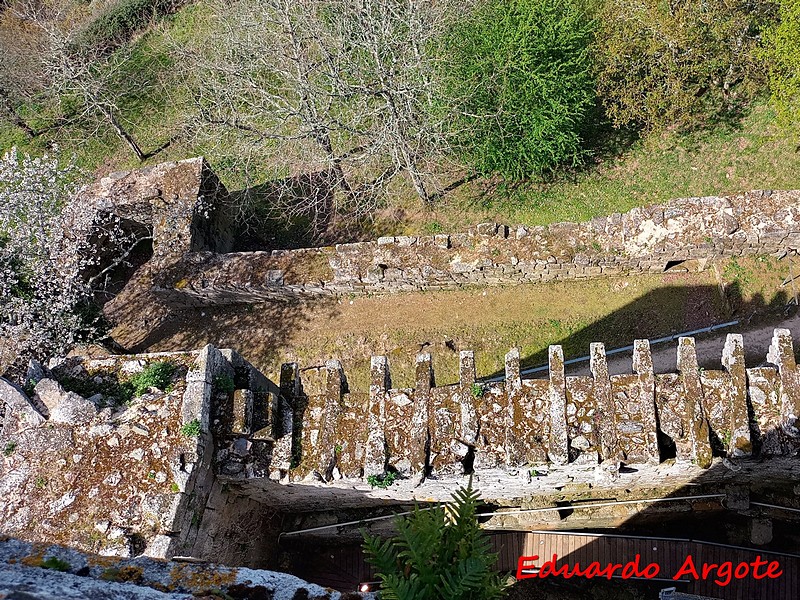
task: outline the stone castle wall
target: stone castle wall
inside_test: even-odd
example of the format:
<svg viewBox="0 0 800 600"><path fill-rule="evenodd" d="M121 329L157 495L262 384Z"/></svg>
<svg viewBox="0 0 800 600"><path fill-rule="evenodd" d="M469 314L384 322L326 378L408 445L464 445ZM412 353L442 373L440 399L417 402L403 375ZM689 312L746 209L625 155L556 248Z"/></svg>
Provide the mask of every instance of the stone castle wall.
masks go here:
<svg viewBox="0 0 800 600"><path fill-rule="evenodd" d="M232 220L225 209L227 191L202 157L173 162L169 162L130 171L117 172L101 178L80 192L81 198L94 199L99 209L113 213L124 220L140 224L152 232L154 261L160 265L173 263L186 253L201 251L226 252L233 248L234 229Z"/></svg>
<svg viewBox="0 0 800 600"><path fill-rule="evenodd" d="M159 559L185 554L231 564L259 564L273 540L258 537L254 543L249 528L264 531L266 514L257 503L242 497L233 502L212 468L215 444L212 406L223 406L231 394L221 388L226 381L260 397L270 389L270 383L236 353L207 347L199 352L150 354L92 359L70 358L46 368L32 367L26 380L36 385L27 391L0 377L0 404L6 407L0 438L0 533L38 542L60 543L105 556L131 556L142 553ZM167 361L176 368L172 383L164 390L152 388L125 404L115 398L117 381L125 381L151 363ZM93 390L88 398L64 389L59 381L68 386Z"/></svg>
<svg viewBox="0 0 800 600"><path fill-rule="evenodd" d="M505 381L494 383L476 382L473 353L461 352L460 383L437 388L429 354L418 355L416 382L414 389L392 389L386 357L373 357L370 394L349 393L340 364L332 360L325 367L300 375L296 364L283 366L283 397L294 409L294 422L276 421L274 432L276 447L269 469L271 477L299 480L313 475L324 480L379 475L390 469L412 479L460 473L465 466L476 471L550 464L605 465L614 471L621 463L658 463L673 452L676 460L708 467L713 455L731 457L794 455L800 447L800 433L794 424L800 409L800 382L789 330L776 330L767 360L773 365L746 369L741 335L728 334L722 358L723 370L699 369L693 338L679 338L677 373L654 374L648 340L635 341L632 374L609 375L603 343L591 345L591 376L565 376L561 346L550 346L549 375L543 379L520 379L519 352L513 349L507 356Z"/></svg>
<svg viewBox="0 0 800 600"><path fill-rule="evenodd" d="M227 192L202 157L109 175L83 191L86 196L98 198L107 210L152 232L154 257L127 286L143 287L175 306L235 303L334 294L381 293L458 288L473 285L506 285L658 272L674 268L702 269L708 260L749 255L780 254L800 248L800 191L756 191L734 196L679 199L581 223L559 223L536 227L483 223L463 233L422 236L392 236L371 241L316 248L254 252L231 252L236 233ZM119 295L128 299L131 289Z"/></svg>
<svg viewBox="0 0 800 600"><path fill-rule="evenodd" d="M32 395L0 378L0 400L6 408L0 439L0 532L31 541L57 542L107 556L190 556L224 563L264 566L265 557L274 556L280 526L270 522L278 514L402 505L416 499L445 499L470 471L477 475L486 502L516 502L538 493L548 507L547 493L530 483L536 472L556 470L564 481L587 471L603 474L605 492L630 493L631 476L617 480L622 464L636 466L664 488L677 475L660 471L664 459L674 455L678 470L691 480L716 457L794 457L800 448L796 419L800 409L800 376L789 331L777 329L764 367L746 368L741 335L728 335L722 357L722 370L699 369L692 337L678 340L678 372L654 374L648 341L635 341L631 374L609 375L603 344L591 345L591 376L565 376L562 348L551 346L548 376L542 379L521 379L518 351L507 354L505 379L492 383L477 381L473 353L461 352L459 384L436 387L431 355L419 354L414 388L392 388L387 358L373 357L369 392L350 391L340 363L332 359L324 367L304 369L293 363L284 365L277 385L267 379L235 352L207 346L199 352L69 360L54 368L58 375L42 371ZM133 373L155 360L169 360L184 366L169 390L151 389L127 405L102 406L102 393L86 398L59 388L53 377L85 377L101 386L107 377ZM387 490L370 490L370 480L395 472L401 481ZM184 428L196 424L196 437Z"/></svg>
<svg viewBox="0 0 800 600"><path fill-rule="evenodd" d="M236 253L188 252L173 267L162 270L154 279L154 291L174 305L235 303L324 294L379 293L452 288L471 285L504 285L590 278L626 274L662 272L680 264L689 269L702 269L708 260L747 255L780 254L800 247L800 192L758 191L736 196L680 199L582 223L559 223L543 227L514 226L486 223L460 234L386 237L373 241L310 249Z"/></svg>

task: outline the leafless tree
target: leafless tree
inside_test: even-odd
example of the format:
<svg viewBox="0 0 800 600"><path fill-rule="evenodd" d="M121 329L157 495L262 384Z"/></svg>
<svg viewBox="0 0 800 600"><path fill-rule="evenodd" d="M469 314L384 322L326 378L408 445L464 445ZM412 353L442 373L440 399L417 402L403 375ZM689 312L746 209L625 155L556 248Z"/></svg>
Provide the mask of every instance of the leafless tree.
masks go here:
<svg viewBox="0 0 800 600"><path fill-rule="evenodd" d="M33 28L38 32L35 68L29 68L28 81L35 79L40 83L37 96L61 105L69 104L69 118L90 132L110 128L141 162L155 153L145 153L131 130L131 124L125 120L120 109L120 73L131 59L131 48L123 46L111 52L106 47L96 47L81 41L83 27L70 18L71 3L43 2L36 0L15 0L8 9L28 28ZM0 80L0 101L6 98L5 111L14 123L31 134L36 133L15 113L9 86L4 96L3 81L13 81L13 77L5 77ZM142 85L140 81L127 81L128 86Z"/></svg>
<svg viewBox="0 0 800 600"><path fill-rule="evenodd" d="M0 120L6 120L23 131L29 137L34 137L39 133L18 110L24 102L29 102L46 87L46 81L40 59L43 40L40 29L19 18L12 8L18 4L14 1L10 6L0 10Z"/></svg>
<svg viewBox="0 0 800 600"><path fill-rule="evenodd" d="M242 163L248 155L273 155L272 179L282 183L271 189L273 210L284 217L311 217L319 235L335 215L364 216L375 210L388 183L399 174L406 173L422 203L429 203L438 186L432 166L447 150L443 111L436 111L436 53L430 51L462 4L451 0L213 0L209 37L199 39L193 47L179 47L195 91L198 135L228 144L230 132L236 131Z"/></svg>

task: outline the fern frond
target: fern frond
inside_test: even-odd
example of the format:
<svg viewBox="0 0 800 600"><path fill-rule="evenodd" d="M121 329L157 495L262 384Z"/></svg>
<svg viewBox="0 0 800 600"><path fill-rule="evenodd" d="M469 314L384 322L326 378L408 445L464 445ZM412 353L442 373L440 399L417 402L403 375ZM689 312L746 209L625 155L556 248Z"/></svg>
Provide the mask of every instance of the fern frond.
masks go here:
<svg viewBox="0 0 800 600"><path fill-rule="evenodd" d="M397 520L397 536L385 541L364 534L364 549L382 582L381 597L385 600L492 600L500 598L505 594L505 586L494 570L498 557L491 550L489 539L481 529L476 517L480 501L479 493L472 488L471 483L466 488L462 487L454 492L452 501L446 506L423 511L416 508L408 517Z"/></svg>

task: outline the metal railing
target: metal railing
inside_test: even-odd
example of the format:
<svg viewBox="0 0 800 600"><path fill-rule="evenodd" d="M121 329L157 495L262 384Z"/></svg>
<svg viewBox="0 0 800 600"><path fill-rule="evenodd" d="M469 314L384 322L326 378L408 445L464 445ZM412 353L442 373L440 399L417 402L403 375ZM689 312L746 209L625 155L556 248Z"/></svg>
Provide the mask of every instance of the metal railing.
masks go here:
<svg viewBox="0 0 800 600"><path fill-rule="evenodd" d="M738 320L728 322L714 325L694 330L679 333L649 340L651 346L662 343L672 341L681 337L687 337L699 334L712 332L721 329L737 325L741 322ZM544 365L539 367L527 368L520 371L521 376L549 370L549 365ZM633 350L634 346L629 344L628 346L607 350L605 354L609 356ZM564 361L564 366L588 361L591 357L587 355L581 357ZM506 376L496 376L498 377L477 378L478 381L487 383L503 381Z"/></svg>

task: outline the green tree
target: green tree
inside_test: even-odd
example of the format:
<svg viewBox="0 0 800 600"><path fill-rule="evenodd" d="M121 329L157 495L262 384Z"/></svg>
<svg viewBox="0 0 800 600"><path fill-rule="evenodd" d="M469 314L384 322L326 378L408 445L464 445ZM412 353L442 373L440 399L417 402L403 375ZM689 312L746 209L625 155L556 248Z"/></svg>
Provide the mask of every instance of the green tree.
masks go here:
<svg viewBox="0 0 800 600"><path fill-rule="evenodd" d="M800 0L780 0L779 11L779 22L767 32L764 38L764 50L763 55L769 66L769 81L773 100L781 116L790 122L800 121Z"/></svg>
<svg viewBox="0 0 800 600"><path fill-rule="evenodd" d="M598 91L608 115L616 126L631 125L651 130L674 126L685 128L702 126L717 118L734 116L758 94L763 83L763 75L755 52L761 32L774 20L774 2L760 0L600 0L596 48L598 71Z"/></svg>
<svg viewBox="0 0 800 600"><path fill-rule="evenodd" d="M498 173L511 180L540 176L561 165L577 165L584 154L582 135L591 116L596 98L590 51L594 25L581 0L493 0L479 5L455 26L444 42L442 50L450 57L442 74L445 101L457 116L454 121L454 136L462 158L480 174Z"/></svg>
<svg viewBox="0 0 800 600"><path fill-rule="evenodd" d="M382 586L381 597L387 600L489 600L505 596L505 586L494 569L497 557L489 550L489 541L479 526L476 516L479 499L478 493L471 486L455 491L452 503L431 509L417 509L409 517L397 519L397 536L386 540L365 535L364 549L376 570Z"/></svg>

